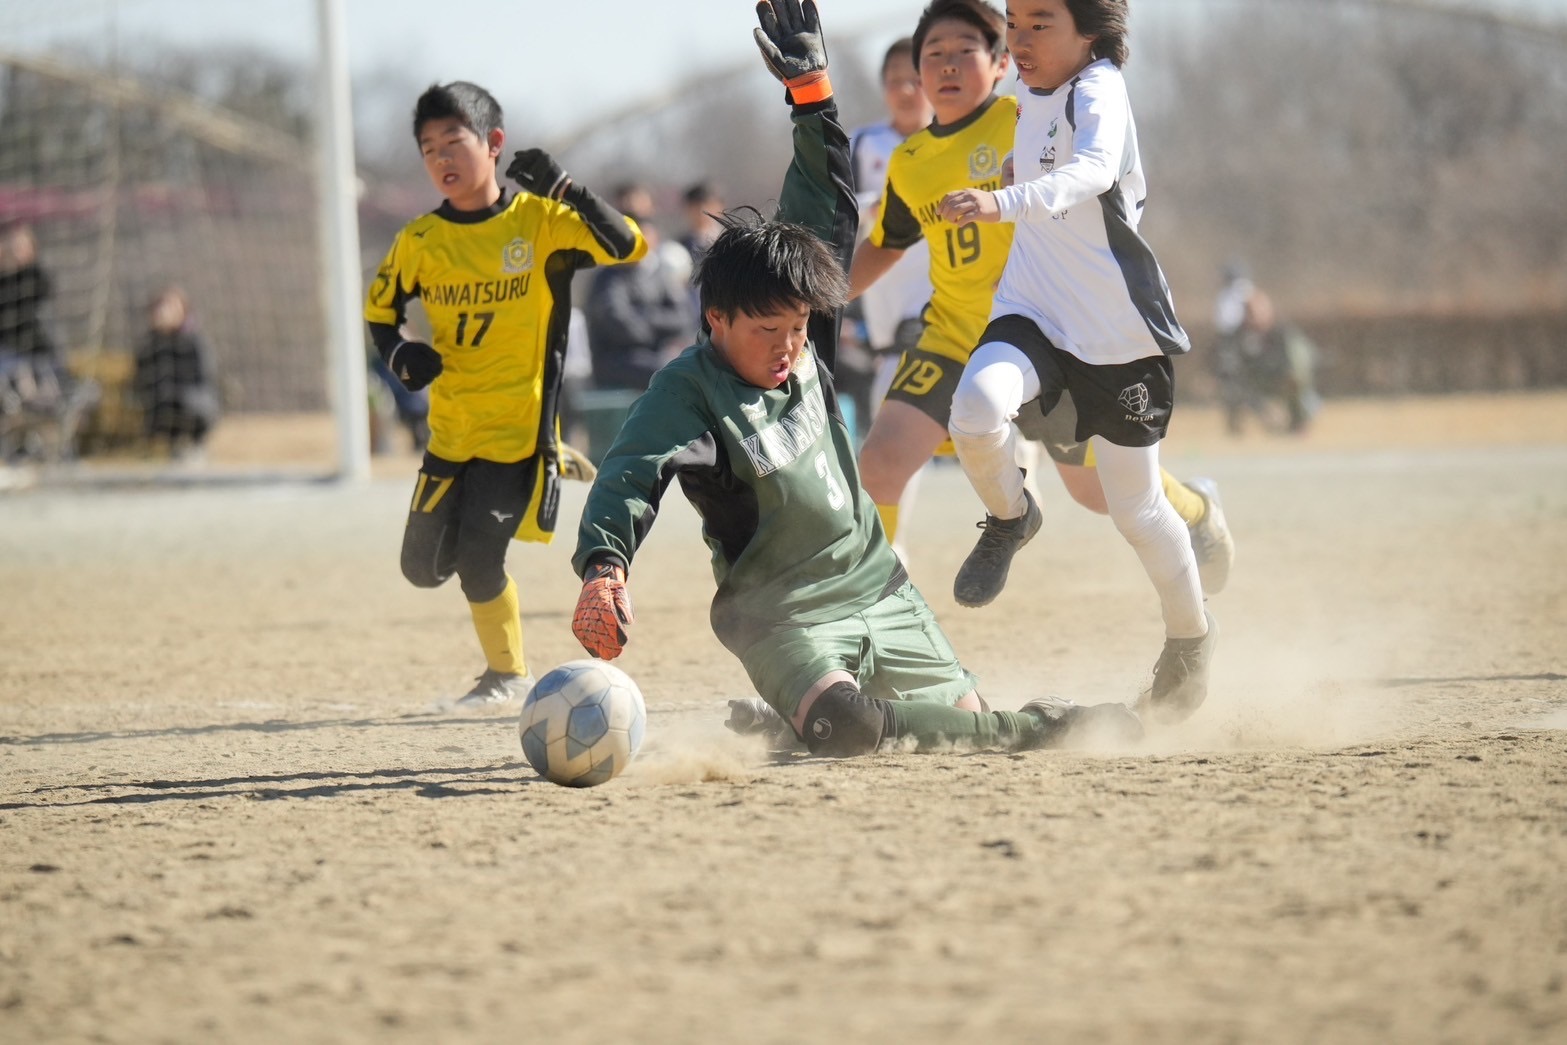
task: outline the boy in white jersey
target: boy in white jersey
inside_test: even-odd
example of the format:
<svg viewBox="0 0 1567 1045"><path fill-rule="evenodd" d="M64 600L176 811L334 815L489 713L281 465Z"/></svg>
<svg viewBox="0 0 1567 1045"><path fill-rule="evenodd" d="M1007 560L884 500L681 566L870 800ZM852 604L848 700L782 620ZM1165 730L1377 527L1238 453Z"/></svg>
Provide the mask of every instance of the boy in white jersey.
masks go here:
<svg viewBox="0 0 1567 1045"><path fill-rule="evenodd" d="M1006 40L1023 85L1015 141L1015 185L992 192L965 188L942 198L941 217L956 224L1005 221L1014 225L1013 245L994 298L992 317L954 393L949 429L961 464L987 510L982 537L958 573L953 594L962 605L983 606L1002 591L1012 557L1040 528L1041 516L1015 463L1012 421L1023 403L1039 399L1046 408L1068 390L1078 409L1077 439L1091 439L1111 519L1137 553L1159 596L1167 638L1144 700L1157 718L1183 719L1203 703L1217 627L1203 605L1195 558L1181 520L1162 493L1158 452L1173 407L1173 356L1190 350L1157 261L1137 231L1146 191L1122 68L1127 56L1127 0L1009 0Z"/></svg>

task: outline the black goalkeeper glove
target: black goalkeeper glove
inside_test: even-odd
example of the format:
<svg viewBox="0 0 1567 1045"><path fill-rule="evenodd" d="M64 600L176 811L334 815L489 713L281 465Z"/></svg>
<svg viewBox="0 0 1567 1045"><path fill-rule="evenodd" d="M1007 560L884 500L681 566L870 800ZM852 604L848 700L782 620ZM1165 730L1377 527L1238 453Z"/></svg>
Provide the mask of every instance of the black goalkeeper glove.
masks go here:
<svg viewBox="0 0 1567 1045"><path fill-rule="evenodd" d="M507 177L515 181L525 190L538 196L560 200L572 182L564 169L544 150L535 148L518 151L506 171Z"/></svg>
<svg viewBox="0 0 1567 1045"><path fill-rule="evenodd" d="M429 385L443 370L443 362L440 353L428 344L418 341L400 341L386 357L387 366L408 391L418 391Z"/></svg>
<svg viewBox="0 0 1567 1045"><path fill-rule="evenodd" d="M815 0L760 0L755 7L760 25L753 34L768 70L787 87L793 104L800 105L823 101L833 94L827 74L828 60Z"/></svg>

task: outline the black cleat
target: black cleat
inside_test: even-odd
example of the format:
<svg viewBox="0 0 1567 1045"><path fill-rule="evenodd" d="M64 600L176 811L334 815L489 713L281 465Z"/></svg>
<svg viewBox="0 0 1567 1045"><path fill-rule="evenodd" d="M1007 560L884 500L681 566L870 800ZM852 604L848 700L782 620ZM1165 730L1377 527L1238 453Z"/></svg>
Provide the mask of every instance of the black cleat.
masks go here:
<svg viewBox="0 0 1567 1045"><path fill-rule="evenodd" d="M1033 716L1043 727L1040 733L1023 746L1030 748L1094 748L1127 746L1143 739L1144 732L1139 715L1123 703L1107 703L1085 706L1054 695L1027 702L1020 711Z"/></svg>
<svg viewBox="0 0 1567 1045"><path fill-rule="evenodd" d="M794 750L803 747L792 726L775 709L759 696L732 699L728 701L730 712L725 727L740 736L761 736L766 742L769 750L778 751Z"/></svg>
<svg viewBox="0 0 1567 1045"><path fill-rule="evenodd" d="M1191 716L1205 701L1212 657L1217 640L1217 624L1211 612L1204 611L1209 630L1203 637L1192 639L1168 639L1154 667L1152 684L1140 697L1136 707L1163 725L1177 723Z"/></svg>
<svg viewBox="0 0 1567 1045"><path fill-rule="evenodd" d="M977 525L983 532L978 542L960 568L954 583L954 597L959 604L966 607L979 607L991 603L1004 588L1012 559L1018 550L1038 532L1042 523L1042 514L1034 498L1025 490L1026 512L1019 518L1004 520L987 514L986 519Z"/></svg>

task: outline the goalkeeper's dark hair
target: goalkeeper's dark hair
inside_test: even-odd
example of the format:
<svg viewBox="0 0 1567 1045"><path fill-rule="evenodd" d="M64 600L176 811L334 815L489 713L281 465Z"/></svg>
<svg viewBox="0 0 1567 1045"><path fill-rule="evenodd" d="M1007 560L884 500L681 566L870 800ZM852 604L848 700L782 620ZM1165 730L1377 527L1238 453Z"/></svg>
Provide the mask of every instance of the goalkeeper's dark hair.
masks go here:
<svg viewBox="0 0 1567 1045"><path fill-rule="evenodd" d="M416 142L427 122L455 117L481 139L486 139L490 131L504 129L503 111L496 99L484 88L467 81L456 81L446 84L433 84L418 97L413 114L413 134Z"/></svg>
<svg viewBox="0 0 1567 1045"><path fill-rule="evenodd" d="M828 244L807 226L763 219L753 207L739 207L716 217L724 229L702 257L693 281L700 295L703 330L709 329L705 313L711 308L730 318L739 312L754 317L804 305L813 312L832 313L846 305L850 286L841 265Z"/></svg>
<svg viewBox="0 0 1567 1045"><path fill-rule="evenodd" d="M922 11L912 37L912 57L917 71L920 66L921 53L926 39L932 27L937 21L950 19L968 23L981 33L990 48L993 58L999 61L1006 51L1005 31L1006 19L1002 12L983 0L935 0Z"/></svg>

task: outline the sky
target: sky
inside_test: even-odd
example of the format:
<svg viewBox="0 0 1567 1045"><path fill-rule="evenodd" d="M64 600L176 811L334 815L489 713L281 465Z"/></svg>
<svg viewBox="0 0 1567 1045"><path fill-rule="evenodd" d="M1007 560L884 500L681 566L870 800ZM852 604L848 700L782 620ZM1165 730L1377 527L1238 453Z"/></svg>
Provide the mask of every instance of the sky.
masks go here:
<svg viewBox="0 0 1567 1045"><path fill-rule="evenodd" d="M627 105L643 94L671 90L703 73L756 60L750 31L756 24L752 0L395 0L340 0L345 6L350 71L361 84L390 69L410 85L469 78L488 86L506 107L524 107L546 132L562 132ZM316 0L3 0L20 18L0 12L0 46L45 46L50 25L83 34L113 24L123 49L147 40L198 45L241 42L296 59L307 58L317 23ZM831 56L835 45L871 49L873 55L893 39L911 31L925 0L819 0ZM1567 0L1428 0L1432 2L1567 20ZM1139 5L1199 10L1233 5L1237 0L1137 0L1132 4L1134 43ZM1321 0L1267 0L1278 3L1313 3Z"/></svg>
<svg viewBox="0 0 1567 1045"><path fill-rule="evenodd" d="M412 84L470 78L487 86L506 106L523 103L560 130L627 104L630 93L670 89L703 72L755 59L753 0L385 0L345 0L349 65L356 80L393 68ZM314 39L317 0L3 0L0 8L16 4L40 9L32 23L69 22L78 33L112 21L124 50L146 40L199 45L212 41L240 42L291 57L304 57ZM924 0L822 0L830 55L836 39L849 46L868 37L877 48L912 30ZM0 10L0 41L5 41L7 16Z"/></svg>

